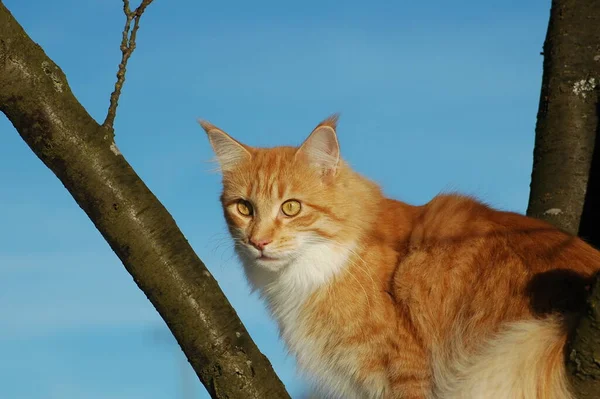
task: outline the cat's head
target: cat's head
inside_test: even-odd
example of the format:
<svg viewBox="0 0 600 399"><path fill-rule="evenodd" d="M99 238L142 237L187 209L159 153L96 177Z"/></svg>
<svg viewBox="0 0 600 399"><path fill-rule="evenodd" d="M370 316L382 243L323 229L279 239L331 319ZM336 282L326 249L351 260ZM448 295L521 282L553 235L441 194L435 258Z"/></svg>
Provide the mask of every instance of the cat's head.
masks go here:
<svg viewBox="0 0 600 399"><path fill-rule="evenodd" d="M235 243L236 251L245 264L276 272L291 264L303 254L326 245L330 248L342 250L356 235L366 210L361 208L361 197L372 185L365 186L363 179L349 169L340 158L340 150L336 133L336 116L319 123L300 147L254 148L239 142L217 127L207 122L200 122L207 133L219 163L223 178L223 191L221 199L227 224Z"/></svg>

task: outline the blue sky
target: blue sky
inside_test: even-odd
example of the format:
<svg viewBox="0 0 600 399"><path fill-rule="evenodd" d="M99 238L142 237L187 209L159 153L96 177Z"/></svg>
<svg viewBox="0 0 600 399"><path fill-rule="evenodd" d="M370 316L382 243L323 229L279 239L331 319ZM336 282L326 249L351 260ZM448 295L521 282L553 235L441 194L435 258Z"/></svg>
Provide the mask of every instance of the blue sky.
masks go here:
<svg viewBox="0 0 600 399"><path fill-rule="evenodd" d="M294 398L301 397L305 383L295 374L293 359L287 357L262 304L249 292L231 248L218 202L220 176L210 173L212 152L195 118L204 117L249 145L299 144L319 121L334 112L342 112L338 130L343 156L359 171L381 183L387 195L420 205L441 191L456 190L475 195L500 208L524 212L527 203L535 124L541 79L541 52L551 1L344 1L234 1L212 2L155 0L144 15L116 120L116 142L125 157L172 214L185 235L217 279L262 351L268 356ZM103 398L186 399L207 397L160 318L71 196L25 145L7 119L0 116L0 398L49 398ZM65 72L74 93L95 119L103 121L120 56L119 43L123 20L121 1L91 0L22 1L3 0L28 33Z"/></svg>

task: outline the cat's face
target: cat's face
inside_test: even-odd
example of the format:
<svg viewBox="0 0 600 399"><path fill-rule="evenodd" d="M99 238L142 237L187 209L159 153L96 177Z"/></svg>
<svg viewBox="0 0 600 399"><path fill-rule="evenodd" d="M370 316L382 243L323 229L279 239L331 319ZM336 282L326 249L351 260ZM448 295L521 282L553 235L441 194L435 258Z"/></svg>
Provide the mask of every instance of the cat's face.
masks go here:
<svg viewBox="0 0 600 399"><path fill-rule="evenodd" d="M339 161L339 149L334 128L335 120L328 120L317 127L301 147L280 147L269 149L248 147L236 141L222 131L207 123L203 123L221 166L223 177L223 192L221 198L228 227L235 242L236 251L245 263L273 271L279 270L290 264L303 253L324 243L335 244L335 237L340 229L339 218L332 206L336 201L336 173Z"/></svg>

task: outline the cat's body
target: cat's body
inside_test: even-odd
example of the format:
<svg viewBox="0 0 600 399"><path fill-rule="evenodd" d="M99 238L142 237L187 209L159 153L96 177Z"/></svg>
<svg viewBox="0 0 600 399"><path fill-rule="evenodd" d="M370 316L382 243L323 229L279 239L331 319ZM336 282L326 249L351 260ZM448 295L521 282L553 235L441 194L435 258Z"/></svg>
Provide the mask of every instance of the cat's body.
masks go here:
<svg viewBox="0 0 600 399"><path fill-rule="evenodd" d="M570 399L564 368L564 345L573 320L584 304L586 284L600 267L600 253L576 237L568 236L545 223L516 214L497 211L465 196L440 195L424 206L413 206L385 198L375 184L357 174L339 159L334 120L327 120L318 127L300 148L255 149L240 144L210 124L204 124L223 169L225 215L249 281L263 296L291 353L296 357L299 367L314 380L324 396L339 398L523 398Z"/></svg>

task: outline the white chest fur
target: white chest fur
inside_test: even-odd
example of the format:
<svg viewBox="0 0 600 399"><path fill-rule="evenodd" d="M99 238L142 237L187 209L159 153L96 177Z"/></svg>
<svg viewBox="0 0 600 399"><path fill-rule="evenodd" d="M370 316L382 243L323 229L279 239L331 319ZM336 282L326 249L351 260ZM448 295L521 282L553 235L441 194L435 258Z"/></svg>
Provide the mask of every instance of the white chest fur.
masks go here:
<svg viewBox="0 0 600 399"><path fill-rule="evenodd" d="M323 355L324 340L336 331L322 331L322 337L314 333L309 337L306 330L306 313L301 311L308 298L321 288L325 289L344 268L353 249L352 247L344 248L324 243L311 246L281 272L273 273L249 264L244 265L249 280L265 299L273 317L277 321L281 335L290 351L296 358L300 371L309 377L325 392L336 398L359 398L358 391L352 385L346 373L340 372L339 367Z"/></svg>

